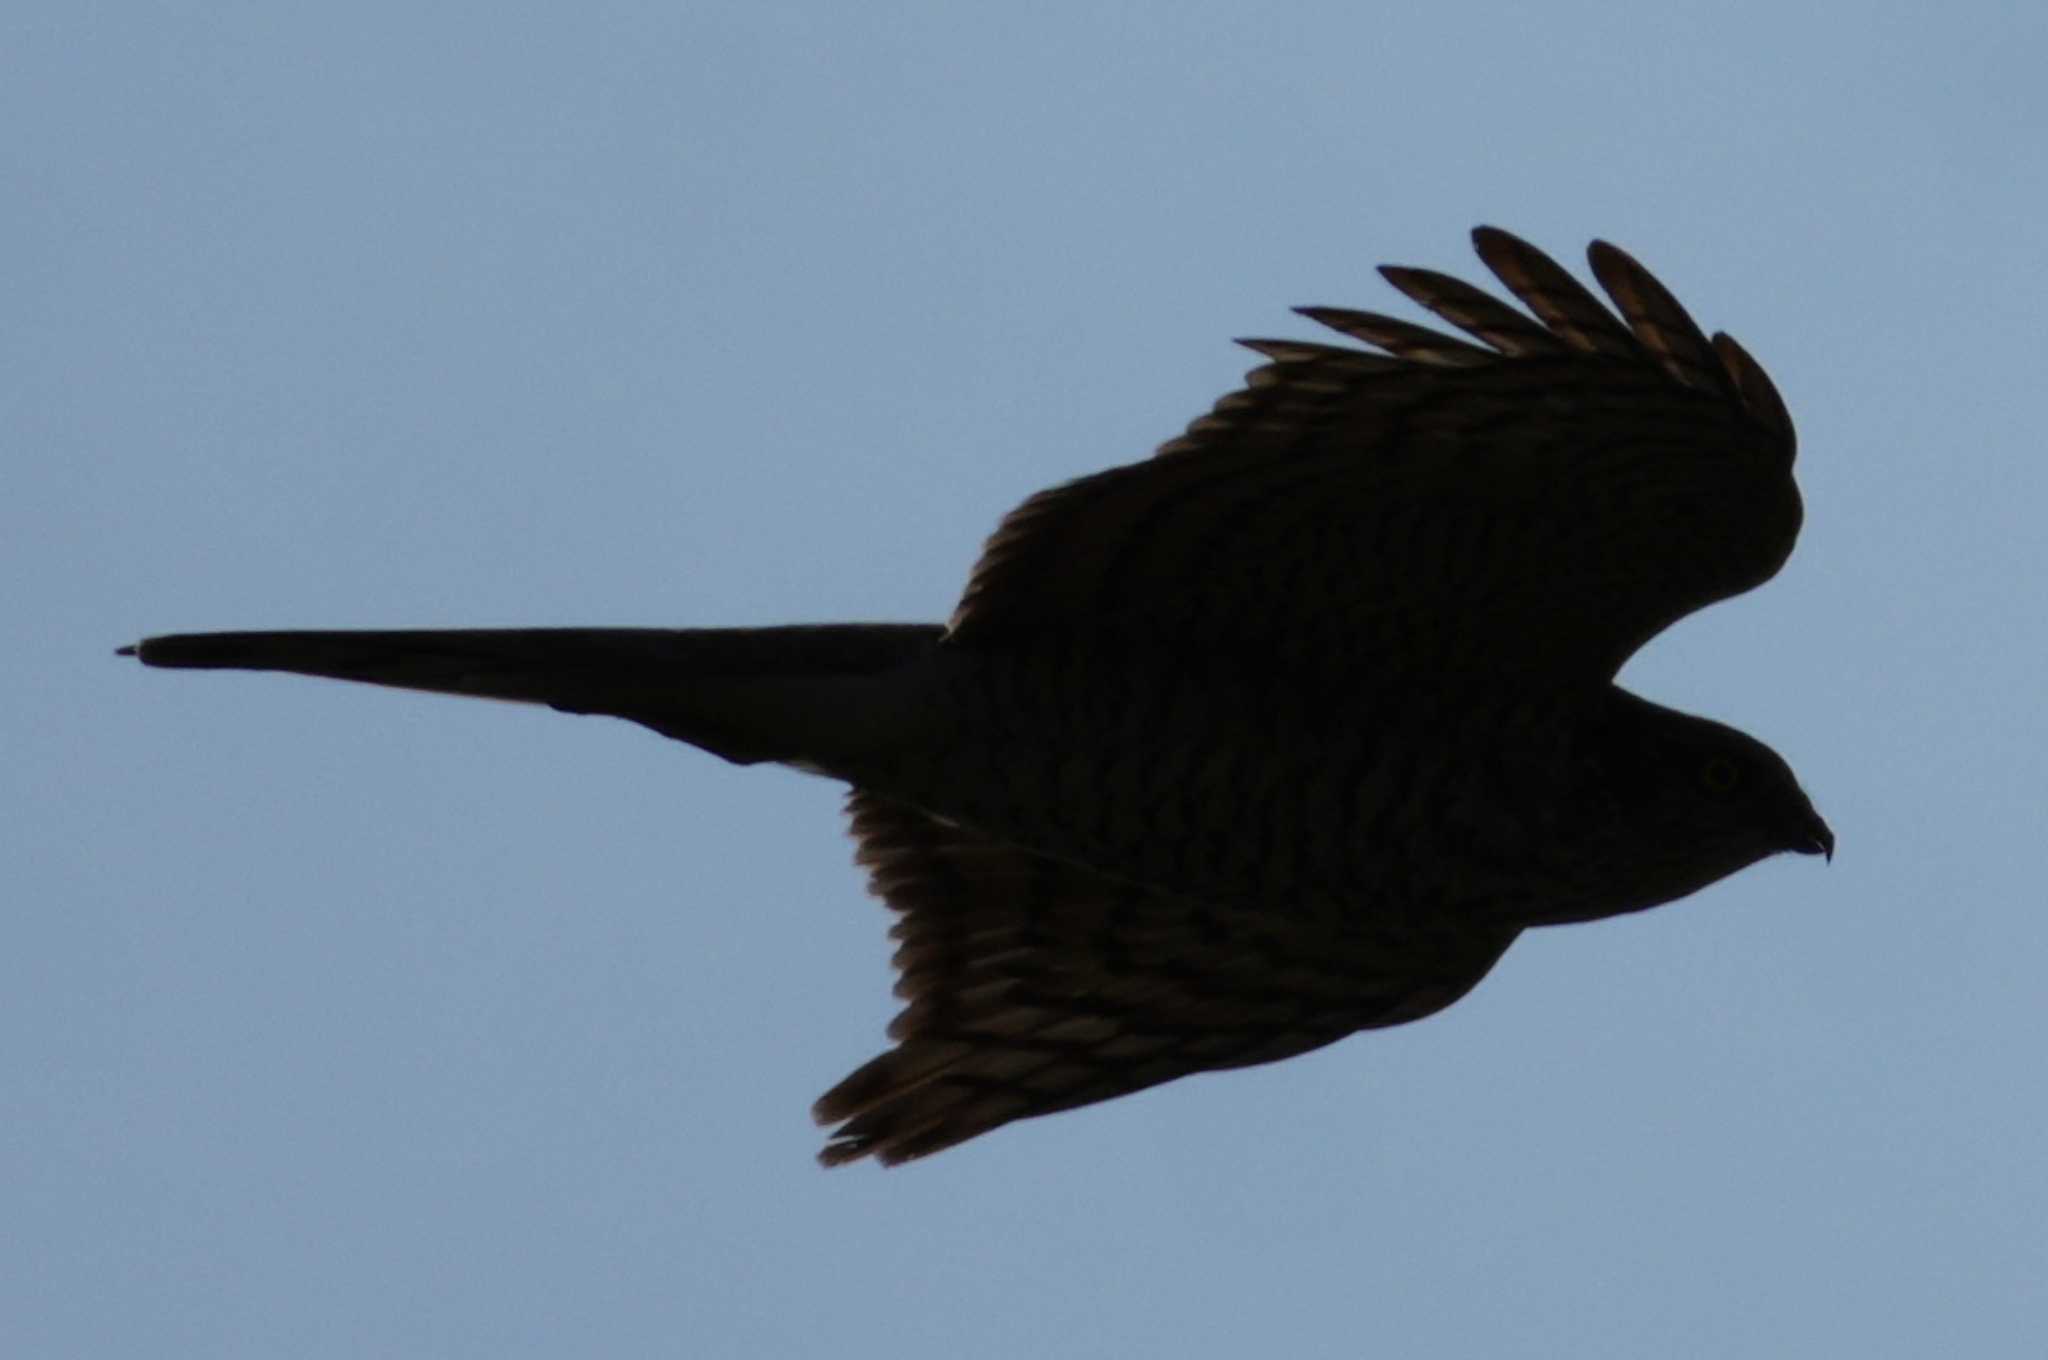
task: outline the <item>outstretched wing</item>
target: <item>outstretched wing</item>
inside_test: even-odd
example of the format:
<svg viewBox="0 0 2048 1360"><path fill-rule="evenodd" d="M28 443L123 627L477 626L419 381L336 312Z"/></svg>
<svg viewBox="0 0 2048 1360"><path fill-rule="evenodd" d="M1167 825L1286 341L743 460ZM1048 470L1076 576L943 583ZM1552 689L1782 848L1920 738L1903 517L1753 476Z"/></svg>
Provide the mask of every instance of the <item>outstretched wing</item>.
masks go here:
<svg viewBox="0 0 2048 1360"><path fill-rule="evenodd" d="M1250 649L1323 667L1408 665L1423 673L1477 665L1569 680L1608 679L1643 642L1686 613L1766 581L1789 555L1803 515L1791 474L1796 437L1785 407L1764 371L1725 333L1708 339L1650 273L1616 247L1595 241L1588 257L1618 316L1541 251L1504 232L1482 226L1473 237L1478 254L1534 317L1448 276L1418 269L1383 268L1396 287L1479 344L1371 312L1305 307L1301 313L1378 351L1290 341L1244 341L1269 361L1151 459L1049 489L1012 511L989 541L951 623L950 642L994 646L1049 628L1102 627L1175 645Z"/></svg>
<svg viewBox="0 0 2048 1360"><path fill-rule="evenodd" d="M830 1166L870 1155L892 1164L936 1152L1011 1121L1100 1101L1199 1071L1244 1066L1294 1056L1362 1029L1414 1020L1449 1005L1481 979L1515 937L1507 928L1406 934L1270 908L1236 910L1180 899L991 840L906 805L857 788L848 802L860 861L870 869L872 889L897 913L897 993L910 1003L889 1028L897 1046L859 1068L818 1100L814 1112L820 1123L838 1125L820 1159Z"/></svg>

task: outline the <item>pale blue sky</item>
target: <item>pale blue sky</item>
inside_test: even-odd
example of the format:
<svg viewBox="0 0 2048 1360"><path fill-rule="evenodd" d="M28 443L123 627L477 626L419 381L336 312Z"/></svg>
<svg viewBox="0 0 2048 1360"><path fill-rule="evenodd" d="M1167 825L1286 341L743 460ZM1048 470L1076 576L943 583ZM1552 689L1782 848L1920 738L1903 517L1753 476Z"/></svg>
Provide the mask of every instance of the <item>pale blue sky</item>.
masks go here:
<svg viewBox="0 0 2048 1360"><path fill-rule="evenodd" d="M9 886L0 998L0 1345L10 1355L1400 1356L2035 1355L2048 1328L2044 600L2048 18L2032 5L751 4L35 5L1 20L0 568L10 654L0 680L0 864ZM1527 938L1471 998L1429 1022L1004 1131L900 1172L818 1170L808 1102L883 1041L887 920L850 864L834 786L773 770L741 771L623 724L284 678L145 673L110 650L146 632L217 627L731 623L943 617L994 520L1034 488L1148 452L1250 366L1230 335L1307 333L1289 303L1396 306L1378 261L1476 272L1464 233L1481 220L1518 230L1577 268L1588 237L1620 242L1770 367L1799 421L1809 529L1781 578L1660 638L1624 676L1651 697L1744 726L1784 751L1841 837L1835 864L1780 859L1659 912Z"/></svg>

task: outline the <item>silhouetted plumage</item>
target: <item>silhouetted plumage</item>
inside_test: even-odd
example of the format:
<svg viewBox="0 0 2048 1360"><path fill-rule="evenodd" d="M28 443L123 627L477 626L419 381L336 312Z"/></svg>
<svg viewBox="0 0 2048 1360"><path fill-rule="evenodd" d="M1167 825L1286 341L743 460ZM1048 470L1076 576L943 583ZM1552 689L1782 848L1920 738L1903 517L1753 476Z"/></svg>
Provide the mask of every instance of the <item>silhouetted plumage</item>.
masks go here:
<svg viewBox="0 0 2048 1360"><path fill-rule="evenodd" d="M1791 419L1764 371L1726 334L1706 338L1659 283L1621 250L1595 242L1590 265L1619 315L1526 242L1481 227L1477 252L1529 313L1430 270L1385 268L1390 283L1472 340L1370 312L1305 307L1302 314L1374 350L1275 339L1244 342L1268 361L1154 457L1039 493L1002 520L948 624L673 630L232 633L154 637L128 650L152 666L282 670L621 716L743 764L772 760L848 781L857 856L898 921L896 1043L818 1100L828 1162L917 1158L1016 1119L1106 1099L1198 1071L1267 1062L1442 1009L1476 985L1524 928L1636 911L1678 898L1777 851L1832 853L1833 838L1778 755L1734 729L1652 705L1612 684L1622 662L1670 622L1770 578L1790 554L1801 520Z"/></svg>

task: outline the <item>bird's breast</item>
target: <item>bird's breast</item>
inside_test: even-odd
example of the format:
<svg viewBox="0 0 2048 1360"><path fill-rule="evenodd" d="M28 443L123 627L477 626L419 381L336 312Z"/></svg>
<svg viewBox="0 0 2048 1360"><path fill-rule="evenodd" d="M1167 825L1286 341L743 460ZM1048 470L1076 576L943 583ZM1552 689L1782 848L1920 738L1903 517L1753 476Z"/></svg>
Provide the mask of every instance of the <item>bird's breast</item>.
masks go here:
<svg viewBox="0 0 2048 1360"><path fill-rule="evenodd" d="M851 778L1001 839L1137 882L1197 898L1259 903L1274 909L1343 910L1402 915L1485 909L1541 891L1546 873L1545 787L1558 763L1542 712L1508 689L1404 684L1399 677L1301 676L1232 655L1168 655L1071 638L1030 649L945 656L917 681L896 741Z"/></svg>

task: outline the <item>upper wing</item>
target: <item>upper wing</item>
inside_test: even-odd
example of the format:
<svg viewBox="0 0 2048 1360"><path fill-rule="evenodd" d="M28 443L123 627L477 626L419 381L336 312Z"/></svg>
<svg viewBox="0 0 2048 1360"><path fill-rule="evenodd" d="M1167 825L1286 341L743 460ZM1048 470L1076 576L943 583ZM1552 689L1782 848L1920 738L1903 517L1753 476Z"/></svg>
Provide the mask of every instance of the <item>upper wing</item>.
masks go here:
<svg viewBox="0 0 2048 1360"><path fill-rule="evenodd" d="M871 1154L890 1164L939 1151L1013 1120L1101 1101L1199 1071L1242 1066L1291 1057L1360 1030L1420 1018L1454 1002L1484 976L1518 932L1479 924L1427 932L1389 930L1352 918L1316 918L1275 905L1240 910L1181 899L996 841L858 788L849 800L853 829L874 890L897 912L897 993L910 1003L889 1027L896 1046L853 1072L816 1102L819 1122L839 1125L820 1157L829 1166Z"/></svg>
<svg viewBox="0 0 2048 1360"><path fill-rule="evenodd" d="M1104 627L1190 646L1247 648L1327 666L1407 662L1425 671L1474 665L1605 680L1645 641L1683 614L1766 581L1789 555L1803 514L1791 473L1796 438L1787 410L1764 371L1725 333L1708 340L1666 290L1630 256L1597 241L1588 257L1619 318L1546 255L1507 233L1483 226L1472 234L1479 256L1534 315L1530 317L1460 281L1425 270L1383 268L1389 282L1481 344L1373 313L1306 307L1302 313L1382 352L1288 341L1244 341L1270 361L1151 459L1040 492L1007 516L988 543L951 622L951 641L996 644L1048 627Z"/></svg>

